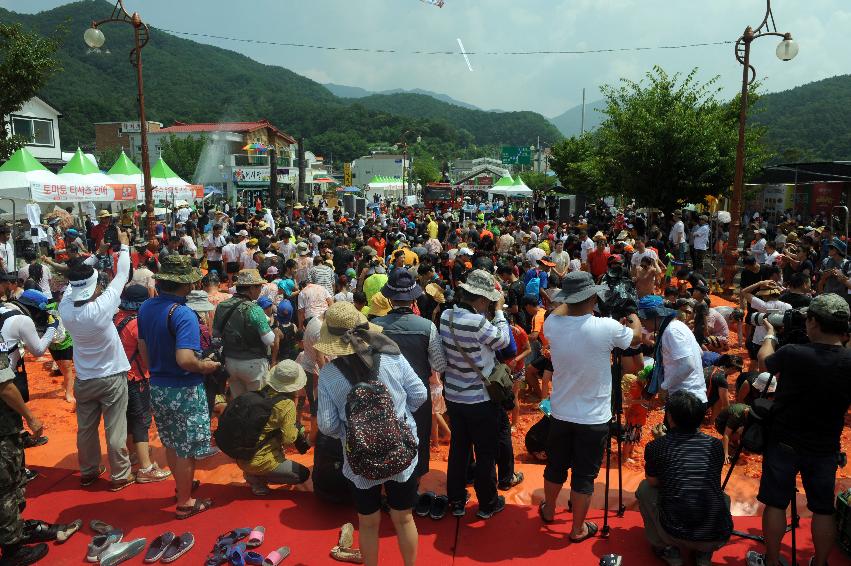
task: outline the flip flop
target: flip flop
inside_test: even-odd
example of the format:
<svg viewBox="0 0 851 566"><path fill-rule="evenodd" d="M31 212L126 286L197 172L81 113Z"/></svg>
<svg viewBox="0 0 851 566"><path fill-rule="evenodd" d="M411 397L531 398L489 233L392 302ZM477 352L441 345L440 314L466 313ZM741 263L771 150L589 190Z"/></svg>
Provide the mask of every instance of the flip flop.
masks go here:
<svg viewBox="0 0 851 566"><path fill-rule="evenodd" d="M584 524L587 530L587 534L581 537L577 538L570 536L568 537L571 543L580 543L592 537L596 534L598 530L598 526L594 522L586 520Z"/></svg>
<svg viewBox="0 0 851 566"><path fill-rule="evenodd" d="M162 560L163 563L169 563L175 561L191 549L194 545L195 540L193 535L187 532L173 539L165 550Z"/></svg>
<svg viewBox="0 0 851 566"><path fill-rule="evenodd" d="M191 506L176 506L176 519L183 520L208 510L212 507L213 503L211 499L196 499L195 504Z"/></svg>
<svg viewBox="0 0 851 566"><path fill-rule="evenodd" d="M248 566L262 566L264 558L260 553L252 551L247 551L244 555L244 564Z"/></svg>
<svg viewBox="0 0 851 566"><path fill-rule="evenodd" d="M433 491L427 491L419 495L418 499L414 508L414 513L420 517L424 517L428 516L436 495Z"/></svg>
<svg viewBox="0 0 851 566"><path fill-rule="evenodd" d="M175 533L168 531L157 537L152 541L144 557L143 562L148 564L157 562L162 558L170 544L175 538Z"/></svg>
<svg viewBox="0 0 851 566"><path fill-rule="evenodd" d="M546 504L546 502L542 501L539 505L538 509L538 513L540 518L542 522L546 524L550 524L555 522L555 519L546 519L544 516L544 511L543 511Z"/></svg>
<svg viewBox="0 0 851 566"><path fill-rule="evenodd" d="M246 542L246 548L255 548L259 546L263 543L265 536L265 527L261 526L256 526L250 533Z"/></svg>
<svg viewBox="0 0 851 566"><path fill-rule="evenodd" d="M110 532L115 530L114 527L103 521L96 519L90 520L89 526L92 531L98 534L106 534Z"/></svg>
<svg viewBox="0 0 851 566"><path fill-rule="evenodd" d="M268 554L261 564L264 566L278 566L283 560L289 556L290 552L290 547L284 546Z"/></svg>
<svg viewBox="0 0 851 566"><path fill-rule="evenodd" d="M218 537L212 551L214 553L227 551L226 550L230 547L250 535L251 529L247 528L238 528L233 530Z"/></svg>
<svg viewBox="0 0 851 566"><path fill-rule="evenodd" d="M230 547L228 550L227 555L229 561L232 566L246 566L245 558L246 550L246 546L243 542Z"/></svg>

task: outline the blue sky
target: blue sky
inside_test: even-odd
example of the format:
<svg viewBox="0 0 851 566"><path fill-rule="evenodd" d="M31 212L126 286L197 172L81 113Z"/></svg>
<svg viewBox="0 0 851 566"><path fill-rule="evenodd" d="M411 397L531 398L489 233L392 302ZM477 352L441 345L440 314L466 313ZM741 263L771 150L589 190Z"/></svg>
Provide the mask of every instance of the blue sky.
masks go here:
<svg viewBox="0 0 851 566"><path fill-rule="evenodd" d="M735 40L747 25L758 25L764 13L766 0L446 0L443 9L412 0L125 0L128 10L137 10L151 26L181 31L286 42L404 50L458 50L457 38L461 38L467 51L568 50L670 45ZM195 38L202 41L244 53L260 62L283 66L318 81L357 86L371 90L419 88L440 92L487 109L534 110L551 117L581 102L581 88L588 88L588 101L598 98L600 85L616 83L620 77L638 79L656 63L670 72L687 72L698 66L703 81L720 74L724 94L731 97L739 88L741 72L730 45L679 49L579 55L502 56L470 55L474 72L469 71L461 55L367 54L257 45L229 41ZM851 3L846 0L773 0L773 8L779 31L791 31L802 47L797 59L783 64L774 55L777 40L765 37L754 44L753 62L767 91L778 91L823 78L851 73ZM61 0L0 0L0 6L16 11L35 12L66 3Z"/></svg>

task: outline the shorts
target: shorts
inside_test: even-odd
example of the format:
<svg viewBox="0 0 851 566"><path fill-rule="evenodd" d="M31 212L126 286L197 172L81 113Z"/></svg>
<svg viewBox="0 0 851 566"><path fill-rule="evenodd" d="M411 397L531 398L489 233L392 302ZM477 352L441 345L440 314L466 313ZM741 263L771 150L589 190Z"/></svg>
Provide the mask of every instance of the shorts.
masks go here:
<svg viewBox="0 0 851 566"><path fill-rule="evenodd" d="M381 495L383 487L387 497L387 503L391 510L402 511L412 509L417 501L417 475L412 473L409 479L402 483L391 480L367 489L360 489L351 484L354 502L357 513L361 515L370 515L379 511L381 507Z"/></svg>
<svg viewBox="0 0 851 566"><path fill-rule="evenodd" d="M239 263L237 262L227 262L226 267L226 272L229 274L238 273L239 271Z"/></svg>
<svg viewBox="0 0 851 566"><path fill-rule="evenodd" d="M69 346L68 348L57 350L49 349L51 356L54 361L73 361L73 346Z"/></svg>
<svg viewBox="0 0 851 566"><path fill-rule="evenodd" d="M128 436L132 436L133 442L137 443L142 442L149 442L149 431L152 420L151 409L151 396L149 379L142 379L134 381L128 380L128 398L126 414L127 416L127 430Z"/></svg>
<svg viewBox="0 0 851 566"><path fill-rule="evenodd" d="M544 473L544 479L552 483L563 484L567 478L568 469L572 470L571 477L571 490L583 494L589 495L593 494L595 480L601 467L605 444L609 436L610 428L609 423L594 425L577 424L552 418L547 444L548 461Z"/></svg>
<svg viewBox="0 0 851 566"><path fill-rule="evenodd" d="M525 366L518 370L512 371L511 376L512 382L515 383L525 381L526 371Z"/></svg>
<svg viewBox="0 0 851 566"><path fill-rule="evenodd" d="M554 370L552 362L550 358L544 356L540 356L533 361L530 365L540 372L546 371L553 372Z"/></svg>
<svg viewBox="0 0 851 566"><path fill-rule="evenodd" d="M202 384L188 387L173 387L151 386L151 401L154 417L162 444L167 448L174 450L179 458L193 458L207 453L210 448L210 418L207 407L205 390Z"/></svg>
<svg viewBox="0 0 851 566"><path fill-rule="evenodd" d="M836 474L838 467L838 458L836 454L822 455L801 454L788 446L774 442L767 445L763 454L762 475L757 499L765 505L786 510L795 494L796 476L800 472L809 510L814 514L831 515L835 512L834 499Z"/></svg>

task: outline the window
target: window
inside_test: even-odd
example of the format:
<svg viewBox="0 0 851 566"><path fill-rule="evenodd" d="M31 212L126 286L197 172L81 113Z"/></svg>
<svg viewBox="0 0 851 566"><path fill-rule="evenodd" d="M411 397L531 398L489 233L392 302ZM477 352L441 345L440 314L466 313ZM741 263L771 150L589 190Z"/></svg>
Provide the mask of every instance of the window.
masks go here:
<svg viewBox="0 0 851 566"><path fill-rule="evenodd" d="M24 117L12 117L12 124L13 133L26 139L30 145L49 146L54 146L53 135L53 122L49 120Z"/></svg>

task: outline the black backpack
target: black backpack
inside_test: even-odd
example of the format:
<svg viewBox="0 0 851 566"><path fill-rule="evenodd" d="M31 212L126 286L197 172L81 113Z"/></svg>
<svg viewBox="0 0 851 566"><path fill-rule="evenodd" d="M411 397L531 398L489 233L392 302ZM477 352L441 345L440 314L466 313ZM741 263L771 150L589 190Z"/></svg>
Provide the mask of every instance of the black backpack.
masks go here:
<svg viewBox="0 0 851 566"><path fill-rule="evenodd" d="M261 392L245 392L230 402L218 421L218 427L214 434L217 446L224 453L232 458L240 460L250 460L265 443L279 436L280 432L269 434L265 439L261 439L262 433L271 415L274 406L285 394L273 395L268 397Z"/></svg>
<svg viewBox="0 0 851 566"><path fill-rule="evenodd" d="M754 400L749 412L748 423L743 433L741 442L744 449L755 454L762 454L764 450L769 436L770 422L773 409L774 401L762 396ZM765 391L767 391L770 381L766 386Z"/></svg>
<svg viewBox="0 0 851 566"><path fill-rule="evenodd" d="M391 396L386 386L377 377L380 356L375 356L374 370L372 379L355 383L347 395L345 408L346 418L346 436L344 445L351 470L356 474L370 480L382 480L390 478L407 469L417 454L418 443L407 423L397 417ZM337 365L346 376L345 369Z"/></svg>

